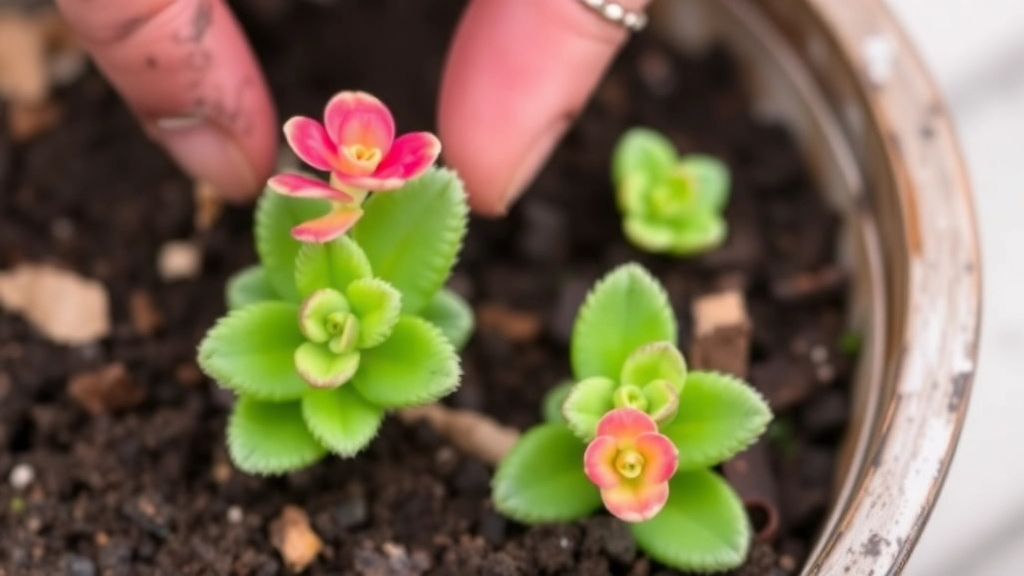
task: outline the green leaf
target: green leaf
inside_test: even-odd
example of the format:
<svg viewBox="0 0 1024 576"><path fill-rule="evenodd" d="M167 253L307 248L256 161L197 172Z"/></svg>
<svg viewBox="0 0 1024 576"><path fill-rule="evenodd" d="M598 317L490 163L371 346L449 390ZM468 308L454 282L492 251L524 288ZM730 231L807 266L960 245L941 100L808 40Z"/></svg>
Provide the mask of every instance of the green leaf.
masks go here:
<svg viewBox="0 0 1024 576"><path fill-rule="evenodd" d="M703 154L689 154L681 159L679 166L688 176L692 181L696 194L698 205L706 210L720 213L728 199L731 182L729 169L724 162L712 156Z"/></svg>
<svg viewBox="0 0 1024 576"><path fill-rule="evenodd" d="M664 288L639 264L627 264L617 268L600 281L592 290L581 308L575 323L571 345L571 358L576 379L580 380L593 376L604 376L613 380L618 378L627 357L638 348L646 344L659 341L677 342L676 321Z"/></svg>
<svg viewBox="0 0 1024 576"><path fill-rule="evenodd" d="M300 297L305 298L319 289L330 288L344 292L350 283L360 279L369 278L372 274L370 263L362 249L351 239L345 235L335 240L322 244L304 244L298 253L294 265L295 283Z"/></svg>
<svg viewBox="0 0 1024 576"><path fill-rule="evenodd" d="M279 299L270 285L263 267L257 265L241 270L228 280L226 290L226 297L228 308L234 310L258 302Z"/></svg>
<svg viewBox="0 0 1024 576"><path fill-rule="evenodd" d="M313 436L332 452L340 456L349 457L354 455L365 447L376 435L384 416L383 410L367 402L350 386L344 386L328 390L314 390L307 394L302 400L302 412L305 422Z"/></svg>
<svg viewBox="0 0 1024 576"><path fill-rule="evenodd" d="M666 380L656 380L643 387L642 393L647 402L646 412L660 425L670 422L677 415L680 394L677 388Z"/></svg>
<svg viewBox="0 0 1024 576"><path fill-rule="evenodd" d="M299 299L294 280L294 270L296 257L302 245L291 237L291 229L301 223L325 215L329 210L329 204L326 200L298 199L283 196L268 189L264 193L257 206L255 218L255 232L256 248L270 284L278 295L287 300L298 301Z"/></svg>
<svg viewBox="0 0 1024 576"><path fill-rule="evenodd" d="M375 405L385 408L396 408L417 405L436 400L457 389L461 375L458 359L454 349L438 328L418 317L402 316L396 324L390 337L379 346L363 351L360 369L353 378L352 384L363 397Z"/></svg>
<svg viewBox="0 0 1024 576"><path fill-rule="evenodd" d="M632 244L643 250L654 253L668 252L674 248L677 232L672 226L665 223L627 215L623 224L623 230L626 237Z"/></svg>
<svg viewBox="0 0 1024 576"><path fill-rule="evenodd" d="M644 217L648 211L650 190L652 183L648 175L643 172L632 172L624 176L622 180L617 183L615 188L617 205L622 214L634 217Z"/></svg>
<svg viewBox="0 0 1024 576"><path fill-rule="evenodd" d="M614 380L600 376L596 376L580 381L574 385L566 398L562 408L563 415L570 429L583 441L590 441L594 437L598 423L603 416L614 408L613 395L618 385Z"/></svg>
<svg viewBox="0 0 1024 576"><path fill-rule="evenodd" d="M295 369L293 357L295 350L306 341L299 330L297 305L285 302L261 302L233 311L219 321L207 334L200 345L198 357L200 366L206 374L236 392L262 400L291 400L299 398L309 387Z"/></svg>
<svg viewBox="0 0 1024 576"><path fill-rule="evenodd" d="M468 209L462 182L454 172L446 169L432 169L421 177L409 182L401 189L383 194L375 194L364 205L365 215L353 229L351 235L365 251L377 277L384 279L402 293L402 311L407 314L417 314L440 289L449 275L466 232Z"/></svg>
<svg viewBox="0 0 1024 576"><path fill-rule="evenodd" d="M350 308L347 299L338 291L331 288L321 288L306 297L299 309L299 324L300 330L306 338L315 343L326 343L348 315Z"/></svg>
<svg viewBox="0 0 1024 576"><path fill-rule="evenodd" d="M613 153L613 182L620 183L629 173L640 172L647 174L652 180L658 178L670 169L677 159L677 152L675 146L663 135L653 130L645 128L635 128L626 132L620 139Z"/></svg>
<svg viewBox="0 0 1024 576"><path fill-rule="evenodd" d="M586 477L583 466L585 446L566 426L557 424L543 424L527 430L497 468L492 484L492 492L495 508L504 515L523 523L567 522L587 517L602 505L599 490Z"/></svg>
<svg viewBox="0 0 1024 576"><path fill-rule="evenodd" d="M379 278L365 278L351 283L345 293L353 310L360 322L359 349L371 348L378 345L388 338L399 318L401 307L402 296L395 288Z"/></svg>
<svg viewBox="0 0 1024 576"><path fill-rule="evenodd" d="M265 475L281 474L310 465L321 459L328 452L314 437L307 428L302 415L302 410L299 402L274 403L260 401L243 396L239 398L234 407L228 423L227 436L229 455L238 468L247 473Z"/></svg>
<svg viewBox="0 0 1024 576"><path fill-rule="evenodd" d="M677 391L681 391L685 383L687 374L687 368L685 358L672 342L655 342L643 346L634 351L625 361L619 381L624 385L633 385L641 388L657 380L664 380L674 386Z"/></svg>
<svg viewBox="0 0 1024 576"><path fill-rule="evenodd" d="M751 529L743 506L739 498L722 478L706 469L678 473L670 480L670 496L663 510L651 520L629 525L640 549L653 559L667 566L684 571L704 572L723 571L740 566L746 558L751 537Z"/></svg>
<svg viewBox="0 0 1024 576"><path fill-rule="evenodd" d="M299 346L294 353L294 360L295 368L304 381L316 388L334 388L346 383L353 377L360 365L360 354L356 352L350 352L339 354L332 351L326 345L307 342Z"/></svg>
<svg viewBox="0 0 1024 576"><path fill-rule="evenodd" d="M430 301L420 313L421 317L438 327L445 335L456 350L461 350L466 344L471 336L474 329L474 318L472 310L469 305L462 297L448 289L442 288Z"/></svg>
<svg viewBox="0 0 1024 576"><path fill-rule="evenodd" d="M676 225L671 246L667 251L680 256L695 254L711 250L722 244L727 236L727 223L722 217L715 213L696 212L687 216L687 218Z"/></svg>
<svg viewBox="0 0 1024 576"><path fill-rule="evenodd" d="M542 406L542 411L544 422L555 424L568 424L562 411L567 398L573 389L574 383L570 381L566 381L559 384L547 391L543 399Z"/></svg>
<svg viewBox="0 0 1024 576"><path fill-rule="evenodd" d="M662 433L669 437L679 449L679 470L703 469L717 464L742 451L754 442L766 429L772 417L769 407L757 391L739 379L722 373L697 371L690 373L679 401L679 410L674 420L662 429Z"/></svg>

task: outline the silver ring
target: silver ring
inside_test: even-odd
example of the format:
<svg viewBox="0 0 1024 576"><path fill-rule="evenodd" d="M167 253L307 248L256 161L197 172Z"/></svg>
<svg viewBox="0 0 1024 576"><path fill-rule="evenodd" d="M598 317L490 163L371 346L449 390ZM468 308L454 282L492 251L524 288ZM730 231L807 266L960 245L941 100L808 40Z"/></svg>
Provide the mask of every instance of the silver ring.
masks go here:
<svg viewBox="0 0 1024 576"><path fill-rule="evenodd" d="M585 6L606 20L612 23L623 27L632 32L638 32L644 28L648 21L647 15L642 12L635 12L627 10L622 6L610 0L578 0Z"/></svg>

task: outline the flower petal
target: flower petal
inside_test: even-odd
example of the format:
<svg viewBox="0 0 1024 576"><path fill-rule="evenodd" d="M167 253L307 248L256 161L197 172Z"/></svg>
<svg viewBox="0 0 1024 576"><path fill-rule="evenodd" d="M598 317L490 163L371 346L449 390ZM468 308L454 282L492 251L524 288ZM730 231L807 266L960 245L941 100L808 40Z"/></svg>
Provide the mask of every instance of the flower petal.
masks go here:
<svg viewBox="0 0 1024 576"><path fill-rule="evenodd" d="M600 488L613 488L622 482L622 478L615 468L614 462L618 453L617 440L610 436L599 436L589 444L584 455L584 471L589 479Z"/></svg>
<svg viewBox="0 0 1024 576"><path fill-rule="evenodd" d="M631 444L639 435L658 431L654 420L644 412L633 408L623 407L611 411L602 417L597 426L596 436L612 436L621 443Z"/></svg>
<svg viewBox="0 0 1024 576"><path fill-rule="evenodd" d="M374 176L381 179L400 178L407 180L415 178L423 174L437 159L441 151L441 144L437 137L428 132L416 132L402 135L394 143L374 172Z"/></svg>
<svg viewBox="0 0 1024 576"><path fill-rule="evenodd" d="M363 214L363 209L352 206L338 208L319 218L305 222L291 229L292 237L301 242L316 243L326 243L343 235L355 225Z"/></svg>
<svg viewBox="0 0 1024 576"><path fill-rule="evenodd" d="M293 117L284 124L284 133L287 141L298 157L308 164L320 170L330 170L337 162L337 146L320 123L312 119L304 117Z"/></svg>
<svg viewBox="0 0 1024 576"><path fill-rule="evenodd" d="M326 106L324 119L327 132L332 140L342 147L360 144L367 148L377 148L385 155L391 147L395 134L394 121L390 111L378 98L364 92L345 91L335 95Z"/></svg>
<svg viewBox="0 0 1024 576"><path fill-rule="evenodd" d="M343 202L350 202L354 200L352 196L330 186L321 180L297 174L287 173L275 175L266 182L269 188L282 195L301 198L325 199Z"/></svg>
<svg viewBox="0 0 1024 576"><path fill-rule="evenodd" d="M637 437L635 443L635 449L644 457L644 466L641 478L645 483L660 483L668 481L675 473L678 465L678 448L665 436L658 433L644 433Z"/></svg>
<svg viewBox="0 0 1024 576"><path fill-rule="evenodd" d="M407 180L399 177L383 178L375 176L356 176L349 174L343 174L335 171L332 175L332 180L347 188L353 190L365 190L377 192L384 192L399 189L405 184Z"/></svg>
<svg viewBox="0 0 1024 576"><path fill-rule="evenodd" d="M651 519L661 511L667 501L669 494L669 482L663 482L651 484L642 482L628 482L613 488L601 490L601 496L607 510L613 515L626 522L641 522Z"/></svg>

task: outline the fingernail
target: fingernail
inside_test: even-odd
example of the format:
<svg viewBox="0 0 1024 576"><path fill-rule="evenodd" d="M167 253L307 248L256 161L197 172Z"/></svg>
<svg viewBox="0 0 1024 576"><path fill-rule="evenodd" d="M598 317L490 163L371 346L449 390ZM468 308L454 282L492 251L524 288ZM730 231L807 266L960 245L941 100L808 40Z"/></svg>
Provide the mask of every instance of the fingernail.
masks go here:
<svg viewBox="0 0 1024 576"><path fill-rule="evenodd" d="M195 178L206 180L226 199L232 201L242 201L251 198L259 186L254 171L239 147L225 132L204 120L191 117L176 117L155 120L150 131L164 146L181 168Z"/></svg>
<svg viewBox="0 0 1024 576"><path fill-rule="evenodd" d="M501 209L504 213L512 203L521 195L524 190L532 181L568 127L570 122L567 118L561 117L546 130L539 135L523 160L513 174L505 191L501 197Z"/></svg>

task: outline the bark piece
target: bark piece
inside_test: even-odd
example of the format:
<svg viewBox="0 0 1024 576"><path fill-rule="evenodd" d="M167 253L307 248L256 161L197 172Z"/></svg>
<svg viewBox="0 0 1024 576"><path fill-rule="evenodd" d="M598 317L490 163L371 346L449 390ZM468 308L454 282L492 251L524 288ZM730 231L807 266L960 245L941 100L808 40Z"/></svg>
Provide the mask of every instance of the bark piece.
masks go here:
<svg viewBox="0 0 1024 576"><path fill-rule="evenodd" d="M197 231L202 232L210 229L216 222L220 216L223 210L223 202L219 193L213 185L205 181L200 180L195 182L193 191L194 199L194 225Z"/></svg>
<svg viewBox="0 0 1024 576"><path fill-rule="evenodd" d="M136 382L123 364L115 363L96 370L75 375L69 381L67 387L68 394L79 405L93 416L130 409L139 405L145 398L145 389Z"/></svg>
<svg viewBox="0 0 1024 576"><path fill-rule="evenodd" d="M11 102L7 108L7 120L8 128L11 139L14 143L25 143L53 128L61 118L62 110L57 103L45 102L35 103Z"/></svg>
<svg viewBox="0 0 1024 576"><path fill-rule="evenodd" d="M153 334L162 324L163 320L162 315L156 307L152 299L148 293L142 290L132 292L129 302L129 308L132 325L136 333L142 336L147 337Z"/></svg>
<svg viewBox="0 0 1024 576"><path fill-rule="evenodd" d="M691 365L696 369L720 371L742 378L746 378L749 354L751 329L743 295L739 290L731 290L701 297L694 301L693 310L695 333L689 359Z"/></svg>
<svg viewBox="0 0 1024 576"><path fill-rule="evenodd" d="M103 285L95 281L83 278L74 273L48 265L23 264L8 273L0 273L0 306L11 312L19 313L41 333L53 342L69 345L80 345L94 342L110 333L110 316L108 295Z"/></svg>
<svg viewBox="0 0 1024 576"><path fill-rule="evenodd" d="M46 55L46 44L44 35L33 19L25 15L9 10L0 11L0 97L14 102L34 104L42 103L46 99L49 89Z"/></svg>
<svg viewBox="0 0 1024 576"><path fill-rule="evenodd" d="M511 341L520 343L534 341L540 333L542 325L541 319L535 315L515 310L498 303L483 303L477 309L477 319L481 330L499 333Z"/></svg>
<svg viewBox="0 0 1024 576"><path fill-rule="evenodd" d="M282 510L280 514L270 525L270 539L273 546L278 550L288 569L294 573L299 573L303 571L316 559L323 547L323 542L310 526L308 514L300 507L293 505L287 505Z"/></svg>
<svg viewBox="0 0 1024 576"><path fill-rule="evenodd" d="M691 351L691 364L694 369L720 371L745 379L748 371L751 333L751 324L747 314L744 296L739 290L729 290L697 299L693 306L695 333ZM779 495L772 469L766 440L762 439L746 450L723 464L723 472L744 503L756 530L755 538L760 542L771 542L777 537L780 522Z"/></svg>
<svg viewBox="0 0 1024 576"><path fill-rule="evenodd" d="M421 420L425 421L460 450L490 465L497 465L519 439L519 431L502 425L496 421L476 412L449 408L439 404L432 404L425 406L404 409L398 412L399 419L408 424Z"/></svg>

